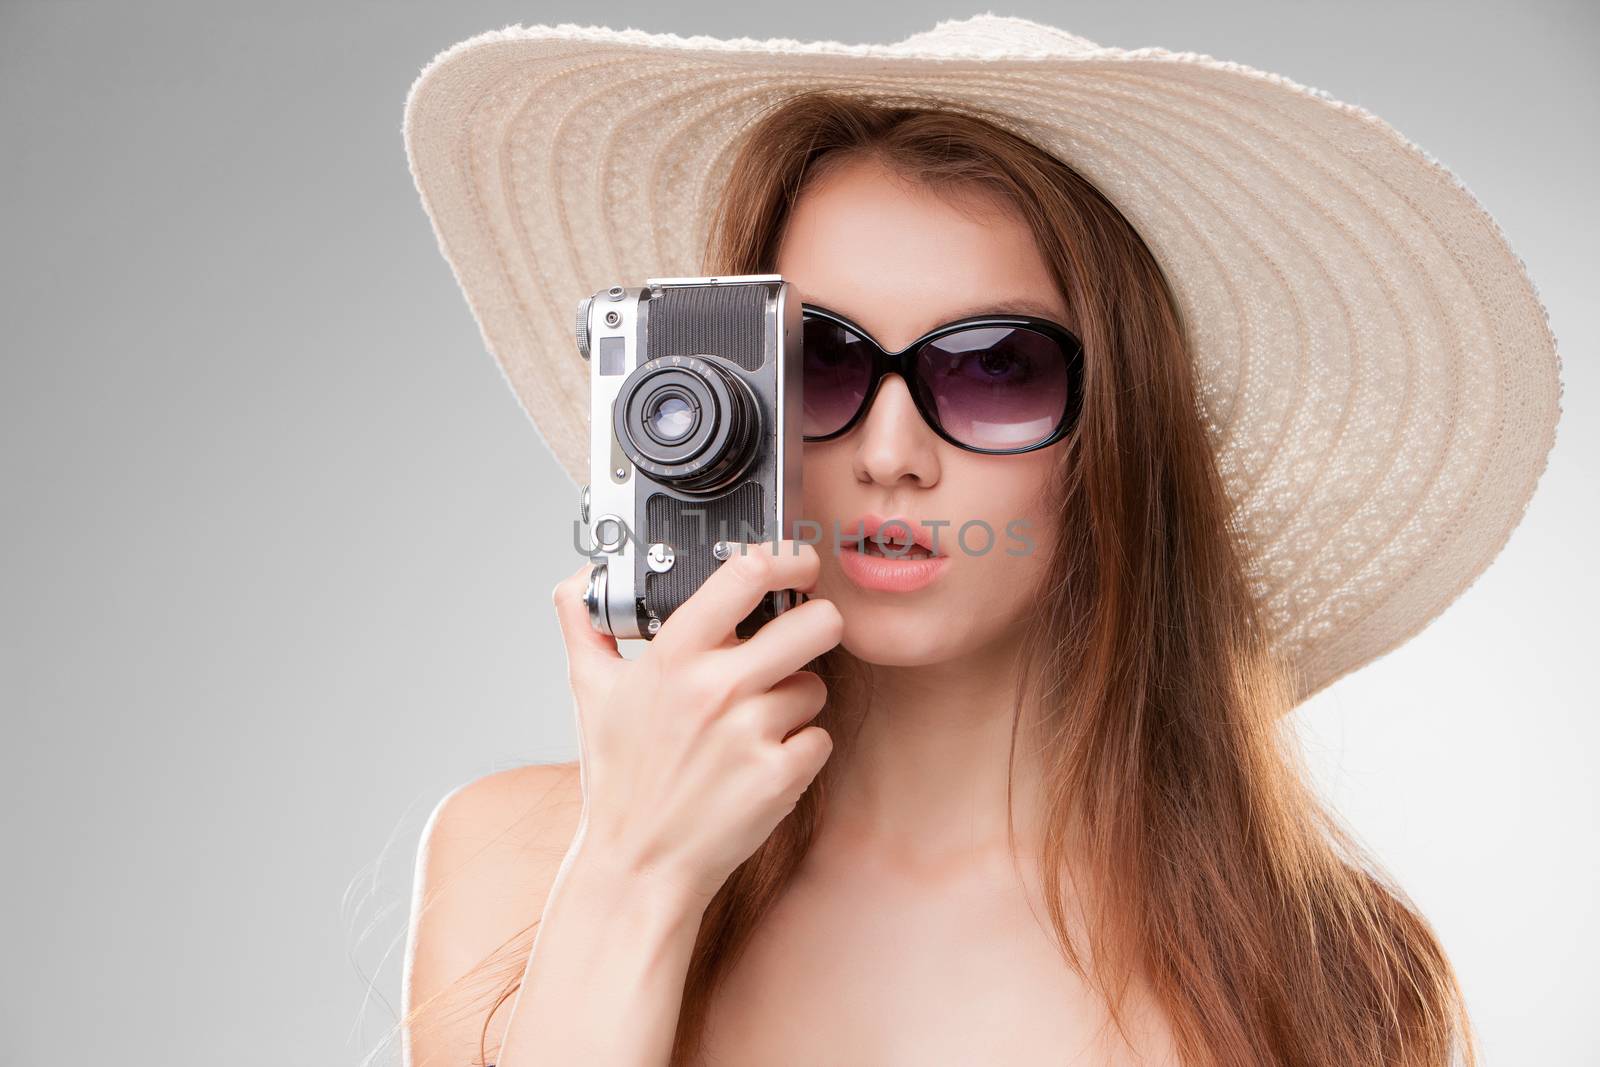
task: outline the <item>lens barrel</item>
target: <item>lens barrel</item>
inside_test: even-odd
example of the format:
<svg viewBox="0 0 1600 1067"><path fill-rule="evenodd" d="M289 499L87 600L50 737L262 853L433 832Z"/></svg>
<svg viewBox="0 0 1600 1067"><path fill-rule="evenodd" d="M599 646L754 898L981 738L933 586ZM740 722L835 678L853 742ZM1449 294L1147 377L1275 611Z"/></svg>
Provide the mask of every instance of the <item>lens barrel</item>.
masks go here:
<svg viewBox="0 0 1600 1067"><path fill-rule="evenodd" d="M740 375L721 366L713 358L690 356L655 359L638 367L621 386L613 411L617 440L630 461L655 480L688 492L709 492L729 484L748 468L755 457L761 426L760 404Z"/></svg>

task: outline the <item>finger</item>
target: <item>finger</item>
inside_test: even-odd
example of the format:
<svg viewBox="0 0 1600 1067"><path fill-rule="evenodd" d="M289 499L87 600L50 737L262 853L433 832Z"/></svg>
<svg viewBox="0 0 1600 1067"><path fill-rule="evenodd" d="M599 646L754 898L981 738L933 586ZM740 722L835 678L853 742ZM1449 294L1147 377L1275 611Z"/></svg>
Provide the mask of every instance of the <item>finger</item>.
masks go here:
<svg viewBox="0 0 1600 1067"><path fill-rule="evenodd" d="M780 748L784 753L791 780L796 783L795 793L796 799L805 792L826 763L833 749L833 739L823 727L814 725L804 727L782 743Z"/></svg>
<svg viewBox="0 0 1600 1067"><path fill-rule="evenodd" d="M753 727L760 736L776 743L782 743L789 734L810 722L822 710L828 695L826 683L813 671L797 671L782 679L765 692L738 704L736 714L750 717Z"/></svg>
<svg viewBox="0 0 1600 1067"><path fill-rule="evenodd" d="M614 663L627 662L618 650L615 637L597 630L592 626L585 597L592 565L585 560L575 571L555 585L552 591L552 600L556 609L568 661L569 673L574 684L585 685L600 671Z"/></svg>
<svg viewBox="0 0 1600 1067"><path fill-rule="evenodd" d="M751 638L736 646L719 651L718 655L733 658L736 665L732 672L741 680L737 695L747 695L768 689L838 644L842 636L844 623L841 614L833 602L825 599L813 599L787 610L763 624Z"/></svg>
<svg viewBox="0 0 1600 1067"><path fill-rule="evenodd" d="M675 655L731 644L735 627L756 608L769 591L814 588L821 565L815 547L793 540L732 543L733 552L666 621L652 643Z"/></svg>

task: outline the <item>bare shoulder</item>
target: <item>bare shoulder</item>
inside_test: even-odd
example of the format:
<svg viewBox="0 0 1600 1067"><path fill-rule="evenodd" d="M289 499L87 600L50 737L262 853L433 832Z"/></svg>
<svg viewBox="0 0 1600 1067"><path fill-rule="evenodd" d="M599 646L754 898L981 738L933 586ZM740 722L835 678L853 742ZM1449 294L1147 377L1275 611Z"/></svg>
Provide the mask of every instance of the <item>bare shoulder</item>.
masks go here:
<svg viewBox="0 0 1600 1067"><path fill-rule="evenodd" d="M440 864L450 868L479 863L510 862L525 874L535 874L538 864L531 853L559 844L558 860L570 843L581 812L581 794L578 763L532 764L486 775L453 789L436 805L425 830L420 866Z"/></svg>
<svg viewBox="0 0 1600 1067"><path fill-rule="evenodd" d="M496 998L485 993L520 974L552 883L577 832L583 806L578 763L528 765L486 775L454 789L436 805L425 827L417 862L405 974L406 1011L415 1013L408 1025L409 1064L472 1062L457 1056L469 1047L474 1056L484 1020ZM503 1024L505 1008L496 1017Z"/></svg>

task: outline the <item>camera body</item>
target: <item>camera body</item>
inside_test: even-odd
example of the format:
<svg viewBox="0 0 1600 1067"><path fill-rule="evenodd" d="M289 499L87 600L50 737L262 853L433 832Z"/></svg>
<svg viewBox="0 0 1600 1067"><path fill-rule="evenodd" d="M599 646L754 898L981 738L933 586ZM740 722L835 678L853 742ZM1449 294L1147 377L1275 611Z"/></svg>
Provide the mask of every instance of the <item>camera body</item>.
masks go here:
<svg viewBox="0 0 1600 1067"><path fill-rule="evenodd" d="M591 367L590 482L584 487L580 515L590 526L591 575L585 599L594 628L619 638L652 638L669 616L730 556L742 550L737 543L792 539L802 504L802 304L779 274L649 279L640 287L612 286L578 303L576 346ZM771 593L736 627L737 636L748 637L763 623L804 600L804 595L782 589Z"/></svg>

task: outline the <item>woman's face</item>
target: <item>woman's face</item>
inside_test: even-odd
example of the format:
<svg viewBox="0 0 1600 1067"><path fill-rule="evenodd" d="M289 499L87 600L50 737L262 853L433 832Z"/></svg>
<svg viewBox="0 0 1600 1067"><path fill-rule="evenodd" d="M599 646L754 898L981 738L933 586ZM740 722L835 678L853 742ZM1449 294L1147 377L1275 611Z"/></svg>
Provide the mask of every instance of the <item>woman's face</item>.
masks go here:
<svg viewBox="0 0 1600 1067"><path fill-rule="evenodd" d="M942 440L920 417L904 379L892 374L882 382L867 414L844 436L804 445L804 517L821 525L819 594L832 600L844 615L844 648L869 663L906 666L939 662L1010 642L1035 604L1053 537L1046 500L1069 442L1018 455L998 456L966 452ZM901 349L933 327L980 312L1009 311L1038 315L1074 327L1027 225L997 201L966 193L955 203L895 176L875 161L852 159L803 187L784 234L776 268L803 301L823 306L856 322L889 352ZM884 589L864 572L903 565L893 560L862 561L842 555L858 551L846 538L867 514L922 524L945 558L932 582L908 591ZM969 522L965 542L956 535Z"/></svg>

